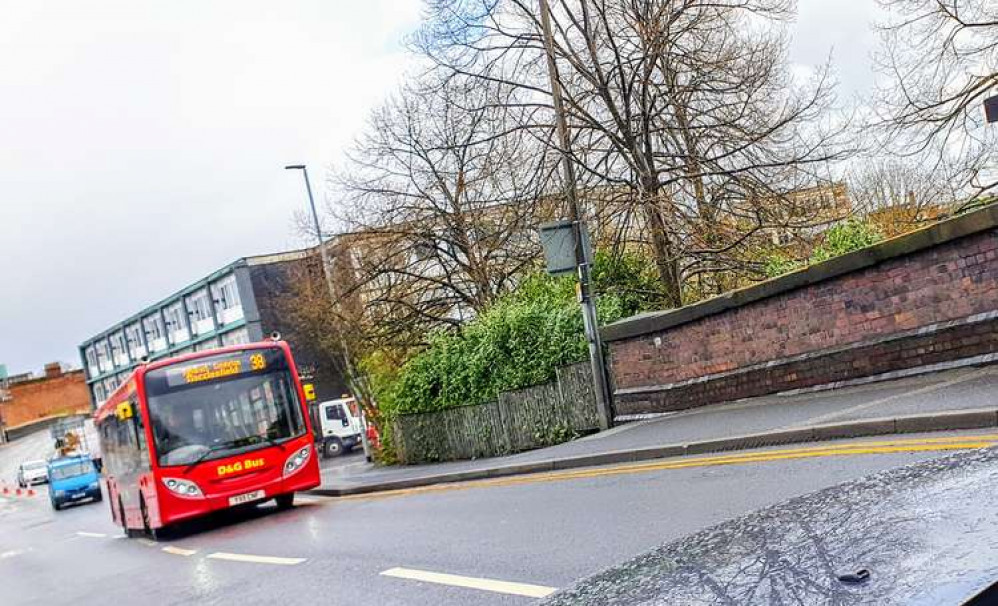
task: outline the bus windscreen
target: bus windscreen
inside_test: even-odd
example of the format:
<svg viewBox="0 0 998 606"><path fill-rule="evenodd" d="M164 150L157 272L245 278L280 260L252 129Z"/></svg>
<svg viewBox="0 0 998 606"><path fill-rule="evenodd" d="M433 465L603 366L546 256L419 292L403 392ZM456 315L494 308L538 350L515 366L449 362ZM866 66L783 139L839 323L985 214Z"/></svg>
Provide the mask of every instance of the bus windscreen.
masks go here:
<svg viewBox="0 0 998 606"><path fill-rule="evenodd" d="M185 465L229 456L254 449L260 445L279 443L305 434L305 424L294 381L284 354L280 349L254 349L241 352L216 355L180 363L149 371L144 378L155 448L160 466Z"/></svg>

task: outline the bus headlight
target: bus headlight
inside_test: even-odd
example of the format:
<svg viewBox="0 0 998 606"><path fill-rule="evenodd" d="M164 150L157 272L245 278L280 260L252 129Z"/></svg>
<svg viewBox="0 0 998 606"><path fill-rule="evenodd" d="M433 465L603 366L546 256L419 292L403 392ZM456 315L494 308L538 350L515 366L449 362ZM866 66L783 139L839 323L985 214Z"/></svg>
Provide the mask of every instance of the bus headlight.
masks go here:
<svg viewBox="0 0 998 606"><path fill-rule="evenodd" d="M203 498L203 494L197 485L193 482L188 480L172 478L163 478L163 482L167 489L176 495L185 498Z"/></svg>
<svg viewBox="0 0 998 606"><path fill-rule="evenodd" d="M285 463L283 476L287 477L295 473L301 469L308 460L310 456L311 450L311 446L305 446L288 457Z"/></svg>

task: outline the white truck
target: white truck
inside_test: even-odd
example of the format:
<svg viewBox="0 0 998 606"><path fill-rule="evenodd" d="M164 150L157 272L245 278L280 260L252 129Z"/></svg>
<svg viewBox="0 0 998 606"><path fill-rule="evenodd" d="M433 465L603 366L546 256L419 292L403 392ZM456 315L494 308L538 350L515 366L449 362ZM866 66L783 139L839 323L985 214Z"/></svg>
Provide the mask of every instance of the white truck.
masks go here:
<svg viewBox="0 0 998 606"><path fill-rule="evenodd" d="M361 444L363 427L358 405L354 398L343 398L317 403L316 409L321 431L319 438L319 446L324 456L329 457L339 456Z"/></svg>
<svg viewBox="0 0 998 606"><path fill-rule="evenodd" d="M100 441L92 418L80 416L74 416L60 419L50 428L50 434L54 440L54 449L57 456L74 456L86 454L93 460L99 472L101 468L102 459L100 447Z"/></svg>

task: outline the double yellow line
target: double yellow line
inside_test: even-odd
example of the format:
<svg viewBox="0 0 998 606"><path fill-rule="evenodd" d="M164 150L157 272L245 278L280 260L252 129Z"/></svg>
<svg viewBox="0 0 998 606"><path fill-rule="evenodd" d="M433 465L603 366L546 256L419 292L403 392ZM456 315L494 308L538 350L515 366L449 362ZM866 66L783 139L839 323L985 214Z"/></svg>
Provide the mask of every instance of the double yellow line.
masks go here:
<svg viewBox="0 0 998 606"><path fill-rule="evenodd" d="M500 486L507 486L631 474L662 470L731 465L811 458L935 451L950 451L983 448L993 446L998 440L998 434L932 438L867 441L787 449L774 449L712 456L686 457L612 466L538 473L503 478L487 479L395 490L370 494L339 497L335 501L352 500L369 500L417 494Z"/></svg>

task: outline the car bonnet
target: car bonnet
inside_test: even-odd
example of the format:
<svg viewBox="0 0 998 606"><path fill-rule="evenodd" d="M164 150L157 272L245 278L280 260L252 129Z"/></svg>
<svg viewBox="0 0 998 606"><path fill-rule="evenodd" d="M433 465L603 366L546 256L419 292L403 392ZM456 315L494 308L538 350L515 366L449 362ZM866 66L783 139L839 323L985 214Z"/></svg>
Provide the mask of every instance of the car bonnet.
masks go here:
<svg viewBox="0 0 998 606"><path fill-rule="evenodd" d="M551 596L544 604L562 606L584 604L618 605L857 604L961 604L998 579L998 451L988 449L958 454L884 472L816 492L719 525L671 543L595 575ZM864 582L852 583L839 579L848 575L863 576L864 569L869 575Z"/></svg>

